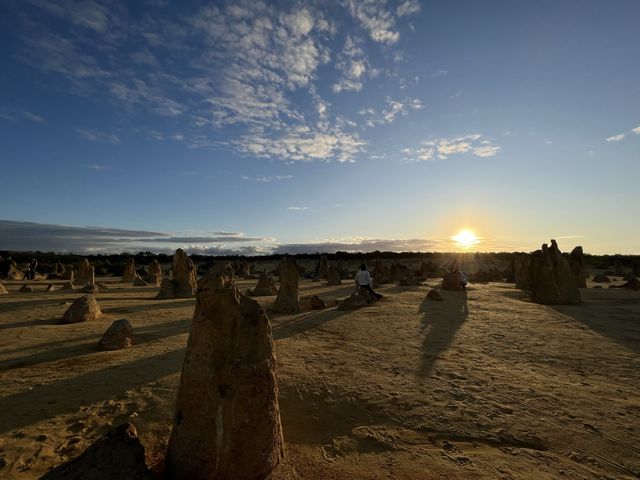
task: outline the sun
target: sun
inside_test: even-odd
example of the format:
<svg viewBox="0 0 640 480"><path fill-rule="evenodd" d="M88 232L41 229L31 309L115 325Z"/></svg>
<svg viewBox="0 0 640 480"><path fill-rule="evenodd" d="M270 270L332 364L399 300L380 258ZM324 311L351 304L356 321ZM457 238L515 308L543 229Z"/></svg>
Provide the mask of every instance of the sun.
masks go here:
<svg viewBox="0 0 640 480"><path fill-rule="evenodd" d="M451 238L455 243L457 247L464 249L470 249L476 245L480 242L480 238L476 236L474 232L468 229L463 229L457 234L451 237Z"/></svg>

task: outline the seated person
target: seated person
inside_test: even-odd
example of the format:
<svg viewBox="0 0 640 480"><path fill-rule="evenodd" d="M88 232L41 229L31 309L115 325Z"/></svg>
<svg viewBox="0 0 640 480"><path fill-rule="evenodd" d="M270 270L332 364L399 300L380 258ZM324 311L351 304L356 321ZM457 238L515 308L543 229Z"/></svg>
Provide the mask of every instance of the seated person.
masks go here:
<svg viewBox="0 0 640 480"><path fill-rule="evenodd" d="M382 298L384 296L377 293L373 290L372 285L372 280L370 274L367 269L365 264L362 264L357 272L355 276L355 280L357 288L363 288L367 290L373 296L378 299Z"/></svg>

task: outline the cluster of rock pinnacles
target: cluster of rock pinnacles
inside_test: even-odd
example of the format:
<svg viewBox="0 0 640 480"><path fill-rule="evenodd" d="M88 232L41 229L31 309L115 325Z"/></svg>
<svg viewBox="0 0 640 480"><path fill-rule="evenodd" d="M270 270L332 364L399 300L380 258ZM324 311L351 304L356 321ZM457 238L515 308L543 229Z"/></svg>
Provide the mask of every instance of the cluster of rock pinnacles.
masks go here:
<svg viewBox="0 0 640 480"><path fill-rule="evenodd" d="M284 446L278 399L278 388L272 332L266 312L258 302L240 292L235 283L234 270L228 262L215 267L198 282L194 262L179 248L173 258L171 279L162 279L162 269L156 259L147 270L149 283L162 285L158 298L196 297L195 311L187 345L177 397L175 415L165 462L166 476L173 479L266 479L283 458ZM530 254L520 253L514 255L507 277L519 288L530 292L532 301L544 304L580 304L580 289L586 286L587 271L581 247L576 247L567 258L562 255L555 240L551 240L551 245L543 244L541 249ZM44 479L81 478L90 470L93 478L155 478L144 462L144 451L133 425L126 424L113 429L77 458L49 472ZM256 286L248 295L276 295L273 313L291 314L300 311L299 288L300 268L292 258L285 258L278 267L280 288L262 271ZM93 320L102 314L93 295L85 295L74 302L63 316L63 324ZM125 348L132 345L133 327L124 319L113 323L99 342L102 349ZM341 285L340 269L322 256L315 273L316 277L326 278L329 285ZM406 272L387 267L377 260L373 272L376 283L383 284L402 277ZM366 305L369 293L362 291L343 300L338 309L351 309ZM442 290L459 290L461 283L453 270L443 278ZM107 462L100 453L107 447L120 453L112 469L100 470ZM93 268L85 260L78 272L78 278L93 284ZM122 280L135 283L137 276L134 261L129 259ZM440 301L444 300L437 290L430 290L426 299ZM311 303L312 308L324 308L324 302L315 296ZM433 270L432 266L423 266L420 271ZM248 275L249 268L243 268L244 275Z"/></svg>
<svg viewBox="0 0 640 480"><path fill-rule="evenodd" d="M272 333L267 314L258 302L242 294L236 286L232 269L229 264L219 265L192 287L195 270L193 263L181 249L174 255L171 294L186 296L189 291L197 292L195 310L187 345L177 397L174 421L165 461L166 478L190 480L229 479L247 480L267 478L285 455L278 399L278 389ZM143 447L132 424L124 424L113 429L97 441L78 457L52 470L43 477L48 480L90 478L99 480L110 478L156 478L145 463ZM298 270L293 260L284 260L280 270L281 286L276 303L285 312L298 311ZM118 320L111 325L99 343L103 349L125 348L131 344L132 326L125 320ZM93 320L102 314L94 296L88 295L77 299L65 315L65 323Z"/></svg>

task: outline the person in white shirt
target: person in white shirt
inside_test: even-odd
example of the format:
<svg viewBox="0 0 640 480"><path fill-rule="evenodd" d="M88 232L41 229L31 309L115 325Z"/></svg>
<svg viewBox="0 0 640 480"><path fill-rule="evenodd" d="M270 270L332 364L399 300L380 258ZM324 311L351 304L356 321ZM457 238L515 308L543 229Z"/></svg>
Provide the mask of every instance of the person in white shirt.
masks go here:
<svg viewBox="0 0 640 480"><path fill-rule="evenodd" d="M378 299L382 298L384 296L377 293L373 290L372 285L372 280L370 274L367 269L365 264L362 264L357 272L355 276L355 281L357 289L362 288L368 290L371 295Z"/></svg>

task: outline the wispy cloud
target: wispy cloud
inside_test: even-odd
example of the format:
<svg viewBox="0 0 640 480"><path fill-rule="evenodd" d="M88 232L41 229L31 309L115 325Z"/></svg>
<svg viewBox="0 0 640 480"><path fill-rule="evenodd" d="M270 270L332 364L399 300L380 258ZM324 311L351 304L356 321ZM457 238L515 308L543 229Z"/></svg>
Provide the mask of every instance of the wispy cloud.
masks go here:
<svg viewBox="0 0 640 480"><path fill-rule="evenodd" d="M46 123L46 120L41 116L27 110L21 109L14 110L0 109L0 119L2 119L11 122L17 122L22 120L26 120L35 123Z"/></svg>
<svg viewBox="0 0 640 480"><path fill-rule="evenodd" d="M348 35L342 52L338 55L338 59L336 63L336 69L340 71L341 75L337 82L333 84L332 88L335 93L346 91L360 91L363 87L367 70L367 60L363 50L359 45L360 41L355 39Z"/></svg>
<svg viewBox="0 0 640 480"><path fill-rule="evenodd" d="M409 16L420 12L421 7L419 2L416 0L406 0L397 7L396 12L398 17Z"/></svg>
<svg viewBox="0 0 640 480"><path fill-rule="evenodd" d="M367 119L365 124L369 127L391 123L399 116L407 116L411 111L423 109L424 106L420 99L411 99L397 100L390 98L386 98L385 107L379 112L373 108L360 109L359 114L364 116Z"/></svg>
<svg viewBox="0 0 640 480"><path fill-rule="evenodd" d="M116 135L112 133L104 132L93 130L87 130L78 128L74 130L80 135L86 139L91 141L104 142L115 144L120 144L120 138Z"/></svg>
<svg viewBox="0 0 640 480"><path fill-rule="evenodd" d="M21 115L26 119L32 122L37 123L45 123L45 119L42 117L29 111L23 110L22 112L21 110Z"/></svg>
<svg viewBox="0 0 640 480"><path fill-rule="evenodd" d="M167 17L167 10L149 2L144 15L138 15L125 4L112 5L99 0L48 2L44 0L28 0L39 9L23 8L23 44L16 54L22 61L58 80L55 87L81 95L106 100L121 112L146 112L162 117L180 117L184 130L174 138L192 148L226 148L241 153L291 162L316 160L354 162L367 146L361 129L350 119L331 110L332 100L322 96L348 92L359 92L383 70L371 64L368 55L377 50L383 58L390 59L401 55L396 46L407 18L419 12L420 4L415 0L405 0L392 3L385 0L345 0L328 9L322 2L278 3L247 0L187 8L185 13ZM78 133L89 140L116 143L120 141L117 135L78 128ZM386 123L418 106L389 104L381 113ZM321 75L329 75L330 93L318 87ZM171 132L156 131L147 134L159 140L171 139Z"/></svg>
<svg viewBox="0 0 640 480"><path fill-rule="evenodd" d="M280 181L292 179L294 177L291 175L278 175L274 176L262 176L256 177L242 176L241 179L248 181L253 181L263 183L267 183L275 181Z"/></svg>
<svg viewBox="0 0 640 480"><path fill-rule="evenodd" d="M290 206L289 205L288 210L293 211L304 211L308 210L308 207L304 206Z"/></svg>
<svg viewBox="0 0 640 480"><path fill-rule="evenodd" d="M470 153L475 156L485 158L497 155L501 147L479 134L470 134L468 135L453 137L446 137L422 141L418 147L414 148L404 148L402 152L407 160L416 161L424 161L443 160L452 155Z"/></svg>
<svg viewBox="0 0 640 480"><path fill-rule="evenodd" d="M89 164L87 165L83 165L83 168L89 169L97 171L111 170L111 167L103 165L97 164Z"/></svg>
<svg viewBox="0 0 640 480"><path fill-rule="evenodd" d="M620 141L624 139L626 135L625 133L621 133L609 137L607 138L606 139L607 142L616 142Z"/></svg>
<svg viewBox="0 0 640 480"><path fill-rule="evenodd" d="M347 0L348 7L351 14L368 32L373 41L386 44L394 44L398 42L400 35L396 29L394 13L389 9L386 0Z"/></svg>
<svg viewBox="0 0 640 480"><path fill-rule="evenodd" d="M640 126L633 128L629 132L625 132L611 136L607 138L606 139L607 142L618 142L624 139L627 135L627 133L636 134L636 135L640 135Z"/></svg>

